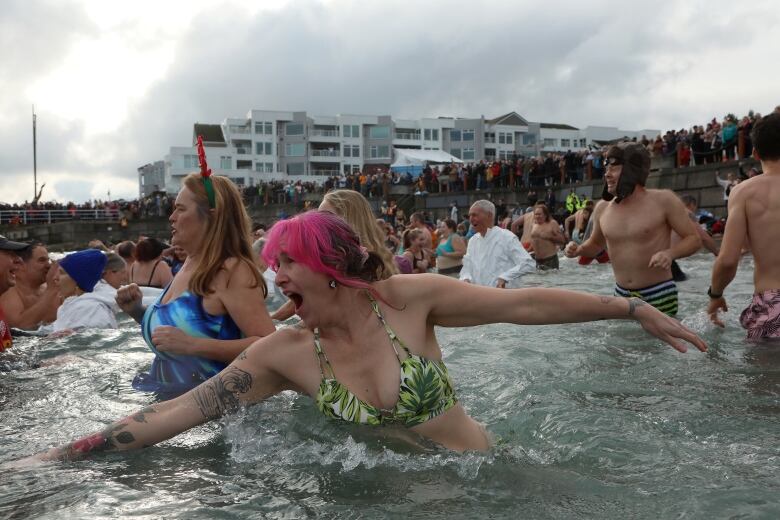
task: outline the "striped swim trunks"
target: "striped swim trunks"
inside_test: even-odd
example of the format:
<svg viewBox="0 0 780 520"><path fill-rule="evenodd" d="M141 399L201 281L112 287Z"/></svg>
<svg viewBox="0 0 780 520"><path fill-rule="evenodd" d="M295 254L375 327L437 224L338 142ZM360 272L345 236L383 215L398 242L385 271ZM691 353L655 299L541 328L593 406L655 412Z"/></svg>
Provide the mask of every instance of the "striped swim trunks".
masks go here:
<svg viewBox="0 0 780 520"><path fill-rule="evenodd" d="M619 296L628 298L633 297L637 297L651 305L660 311L672 317L676 316L678 309L678 292L674 280L669 280L652 286L640 289L626 289L620 286L616 282L614 292L615 296Z"/></svg>

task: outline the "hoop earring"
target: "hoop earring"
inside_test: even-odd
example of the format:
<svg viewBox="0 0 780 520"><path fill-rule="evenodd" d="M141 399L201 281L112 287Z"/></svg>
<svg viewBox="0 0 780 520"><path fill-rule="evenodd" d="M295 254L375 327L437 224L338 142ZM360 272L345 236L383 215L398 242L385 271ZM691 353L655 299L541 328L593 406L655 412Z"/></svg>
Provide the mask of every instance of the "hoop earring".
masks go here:
<svg viewBox="0 0 780 520"><path fill-rule="evenodd" d="M335 279L331 279L329 282L329 287L332 289L336 289L337 285L337 281Z"/></svg>

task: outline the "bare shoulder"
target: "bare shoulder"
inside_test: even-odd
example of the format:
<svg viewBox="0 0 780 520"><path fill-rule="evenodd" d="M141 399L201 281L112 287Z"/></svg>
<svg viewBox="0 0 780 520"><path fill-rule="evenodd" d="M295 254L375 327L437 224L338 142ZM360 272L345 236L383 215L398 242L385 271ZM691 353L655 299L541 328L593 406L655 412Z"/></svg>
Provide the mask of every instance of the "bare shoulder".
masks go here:
<svg viewBox="0 0 780 520"><path fill-rule="evenodd" d="M273 358L294 356L304 348L313 348L313 333L309 330L302 326L291 326L279 329L267 336L259 339L253 343L239 356L250 357L250 358L259 356L265 358L272 356Z"/></svg>
<svg viewBox="0 0 780 520"><path fill-rule="evenodd" d="M255 275L256 268L252 265L250 265L236 258L232 257L225 260L215 280L218 288L234 287L250 287L255 285L257 279Z"/></svg>
<svg viewBox="0 0 780 520"><path fill-rule="evenodd" d="M456 284L463 283L449 277L437 274L424 273L424 274L395 275L385 280L380 281L373 284L375 289L381 297L394 307L401 308L408 304L423 300L434 291L445 289L448 284Z"/></svg>
<svg viewBox="0 0 780 520"><path fill-rule="evenodd" d="M759 195L764 193L768 186L774 183L780 183L780 180L768 176L760 175L743 181L733 187L729 195L730 200L733 198L737 199Z"/></svg>

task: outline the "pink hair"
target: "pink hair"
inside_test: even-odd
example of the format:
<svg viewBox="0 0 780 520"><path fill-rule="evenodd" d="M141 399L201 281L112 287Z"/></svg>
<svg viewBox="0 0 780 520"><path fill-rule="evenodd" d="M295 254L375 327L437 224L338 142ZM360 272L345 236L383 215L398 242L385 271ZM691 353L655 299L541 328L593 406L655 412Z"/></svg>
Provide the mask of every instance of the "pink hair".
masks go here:
<svg viewBox="0 0 780 520"><path fill-rule="evenodd" d="M284 253L296 262L301 263L316 272L322 273L345 286L369 290L374 296L379 297L370 282L376 281L376 256L372 252L366 260L365 248L361 248L358 236L342 218L330 212L313 210L303 213L289 219L277 222L266 236L266 243L262 253L263 259L275 272L278 268L278 255Z"/></svg>

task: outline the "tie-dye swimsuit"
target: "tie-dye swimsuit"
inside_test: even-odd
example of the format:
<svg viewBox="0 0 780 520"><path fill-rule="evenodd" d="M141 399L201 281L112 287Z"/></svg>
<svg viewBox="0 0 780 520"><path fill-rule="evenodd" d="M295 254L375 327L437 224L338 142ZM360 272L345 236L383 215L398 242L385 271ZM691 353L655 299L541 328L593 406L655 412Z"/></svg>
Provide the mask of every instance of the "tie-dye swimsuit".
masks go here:
<svg viewBox="0 0 780 520"><path fill-rule="evenodd" d="M742 311L740 318L740 322L743 328L747 329L747 337L750 339L773 338L780 338L780 290L774 289L754 294L750 305Z"/></svg>
<svg viewBox="0 0 780 520"><path fill-rule="evenodd" d="M167 398L181 394L195 387L221 371L227 366L223 362L196 356L167 353L156 349L151 338L153 330L160 326L173 326L180 329L189 336L200 338L209 338L225 340L239 339L243 337L242 332L229 315L212 315L206 312L202 304L202 297L187 291L165 304L161 303L171 285L169 285L154 304L149 306L144 315L141 326L144 339L155 356L149 373L138 374L133 382L133 387L138 390L158 393Z"/></svg>

